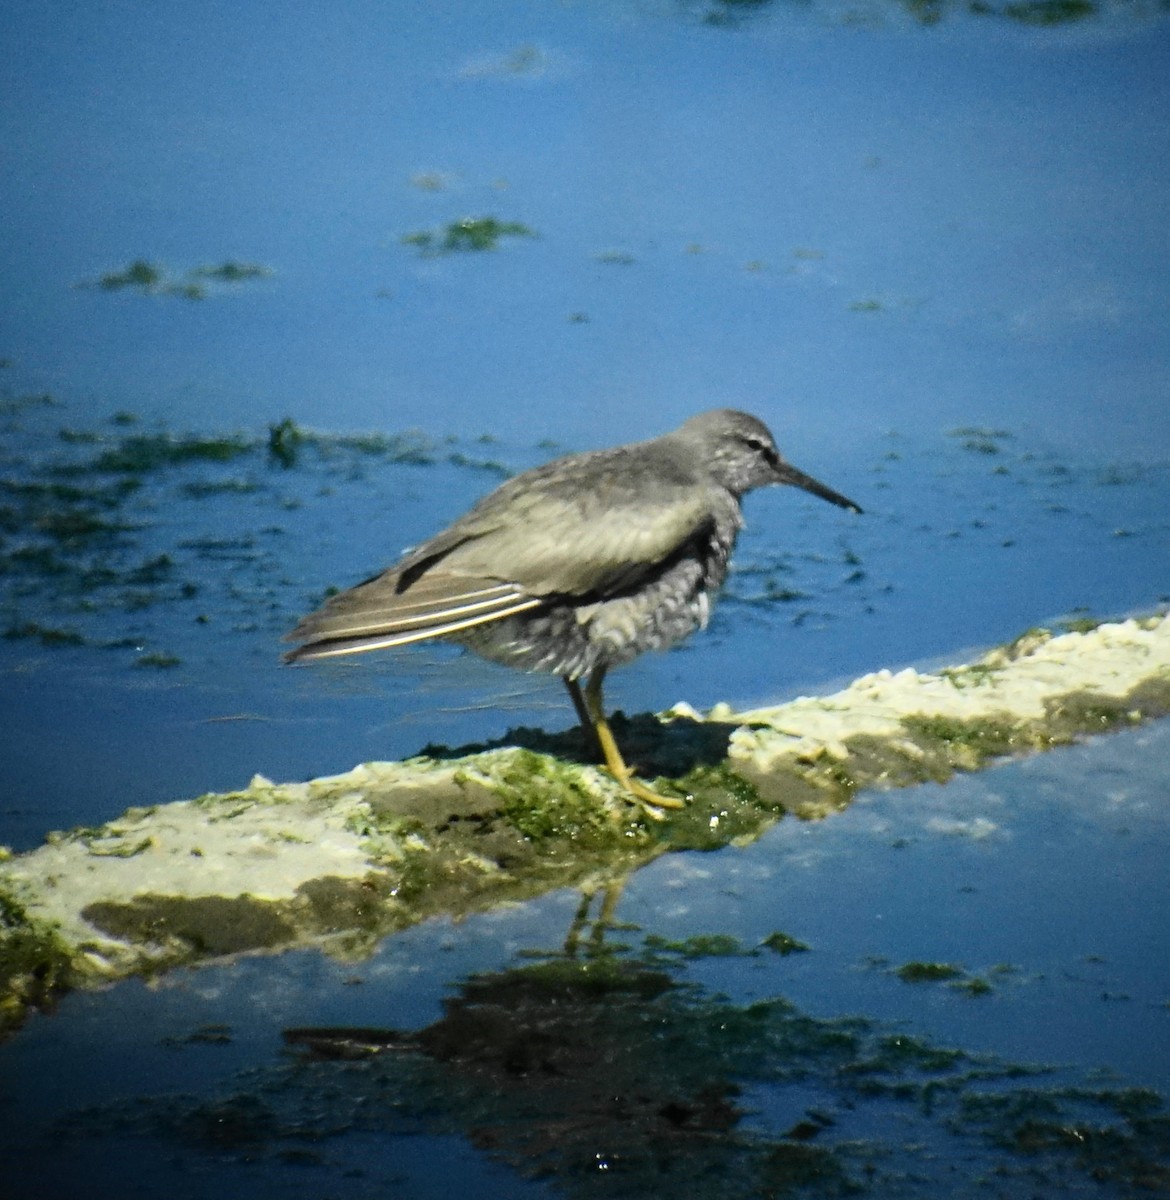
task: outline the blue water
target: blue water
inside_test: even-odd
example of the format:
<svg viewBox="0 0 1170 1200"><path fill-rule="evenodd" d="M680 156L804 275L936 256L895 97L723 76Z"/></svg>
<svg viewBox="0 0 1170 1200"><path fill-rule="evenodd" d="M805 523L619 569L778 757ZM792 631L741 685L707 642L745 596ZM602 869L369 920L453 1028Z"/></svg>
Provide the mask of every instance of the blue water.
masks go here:
<svg viewBox="0 0 1170 1200"><path fill-rule="evenodd" d="M765 418L791 460L864 506L861 519L791 492L751 496L734 574L706 634L613 676L612 703L635 713L686 701L755 704L831 688L878 666L950 662L1058 617L1149 611L1170 599L1170 344L1170 25L1152 8L1117 4L1088 19L1046 26L937 6L470 3L9 5L1 51L0 478L18 488L145 432L240 434L252 449L233 461L159 469L117 511L128 528L92 553L122 581L88 593L13 566L15 551L49 544L38 530L3 527L0 624L71 630L81 644L45 647L34 636L0 640L0 842L25 850L48 830L109 819L127 807L239 786L255 772L286 780L501 735L513 724L563 729L573 721L557 681L514 675L441 647L315 670L279 667L280 635L332 585L352 584L456 516L504 475L558 454L654 435L703 408L731 404ZM781 927L814 947L791 959L701 959L686 977L741 1004L781 993L818 1019L857 1013L930 1040L1016 1061L1054 1062L1166 1092L1165 1011L1165 732L1160 726L945 786L869 798L821 824L783 823L757 846L666 858L628 882L618 913L648 934L730 933L750 943ZM560 943L578 898L561 894L451 928L438 922L387 942L367 964L328 964L309 954L246 962L68 999L0 1050L0 1112L25 1148L26 1194L128 1194L122 1152L136 1155L142 1192L320 1195L320 1175L210 1151L99 1131L60 1160L47 1151L55 1119L106 1099L238 1091L241 1070L272 1071L281 1025L430 1023L446 987ZM346 1135L368 1186L427 1196L458 1185L482 1195L561 1194L555 1181L528 1185L445 1126ZM395 462L344 446L284 471L265 455L268 425L286 417L324 433L418 431L426 463ZM401 239L472 216L525 226L491 251L430 254ZM987 998L904 984L889 971L909 959L956 961L975 976L1010 966ZM153 292L96 286L139 259L161 272ZM172 566L148 605L124 581L163 554ZM174 1049L193 1028L228 1024L231 1044ZM192 273L229 262L268 270L238 283ZM791 1101L753 1091L764 1124Z"/></svg>
<svg viewBox="0 0 1170 1200"><path fill-rule="evenodd" d="M125 406L199 424L296 417L328 427L462 429L501 426L586 447L656 432L700 407L729 403L761 412L797 460L859 444L890 428L981 424L1035 427L1060 445L1150 458L1166 447L1167 178L1170 38L1163 23L1131 12L1046 31L961 15L925 28L897 9L872 6L859 28L831 10L777 11L727 30L685 18L683 6L464 3L439 14L429 4L251 5L74 5L73 10L18 4L6 20L3 206L4 352L17 378L102 408ZM72 288L142 257L177 272L230 259L265 264L274 277L201 302ZM422 260L399 237L472 214L524 222L540 236L506 243L497 253ZM437 174L442 190L421 190L411 177ZM627 266L597 261L607 251L634 257Z"/></svg>

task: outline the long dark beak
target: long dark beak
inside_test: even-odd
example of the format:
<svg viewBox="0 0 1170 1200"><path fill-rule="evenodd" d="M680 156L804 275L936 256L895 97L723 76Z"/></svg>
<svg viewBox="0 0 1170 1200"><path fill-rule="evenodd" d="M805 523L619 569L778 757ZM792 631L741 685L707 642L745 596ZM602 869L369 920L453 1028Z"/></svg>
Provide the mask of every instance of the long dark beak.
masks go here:
<svg viewBox="0 0 1170 1200"><path fill-rule="evenodd" d="M863 512L859 505L788 463L781 460L776 467L776 482L797 487L833 504L859 514Z"/></svg>

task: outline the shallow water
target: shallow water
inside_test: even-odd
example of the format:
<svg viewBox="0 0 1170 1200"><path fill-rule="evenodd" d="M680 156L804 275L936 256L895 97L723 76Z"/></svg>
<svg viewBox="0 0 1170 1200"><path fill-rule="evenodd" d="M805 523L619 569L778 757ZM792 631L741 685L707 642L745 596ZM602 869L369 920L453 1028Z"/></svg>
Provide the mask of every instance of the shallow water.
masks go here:
<svg viewBox="0 0 1170 1200"><path fill-rule="evenodd" d="M1164 1177L1166 1131L1160 1101L1170 1084L1164 1037L1170 980L1164 948L1170 825L1163 800L1170 725L1165 722L935 786L861 797L848 811L821 822L783 821L752 846L666 856L627 880L602 943L583 933L577 961L617 961L671 976L681 991L620 1006L621 995L598 990L571 1022L598 1021L592 1052L633 1058L646 1104L677 1103L723 1087L735 1111L714 1127L677 1138L674 1166L650 1168L664 1135L639 1132L619 1117L639 1091L600 1112L584 1066L493 1072L481 1062L435 1061L405 1051L349 1064L291 1058L279 1031L302 1026L421 1029L441 1019L443 999L513 980L562 950L580 899L567 891L462 921L431 921L384 943L369 960L334 964L308 953L171 973L151 988L135 982L66 1000L58 1013L36 1018L6 1047L2 1102L17 1133L0 1160L19 1182L12 1196L66 1194L84 1178L86 1195L206 1195L212 1186L258 1195L382 1194L389 1185L415 1196L459 1185L483 1194L654 1194L717 1158L723 1183L707 1195L756 1194L763 1157L810 1146L817 1154L813 1193L836 1195L847 1180L880 1195L1058 1195L1115 1195ZM550 1055L573 1038L556 1024L567 999L555 993L522 1042ZM600 1179L591 1151L612 1157L613 1180ZM688 1038L659 1063L655 1045L675 1037ZM768 1037L760 1043L761 1005L772 1006ZM566 1122L559 1150L545 1123ZM111 1166L133 1160L133 1181Z"/></svg>
<svg viewBox="0 0 1170 1200"><path fill-rule="evenodd" d="M107 820L129 805L344 770L357 762L573 723L561 687L433 646L314 670L279 666L280 637L325 591L376 571L510 473L561 453L653 435L706 406L732 404L763 416L793 462L860 502L861 519L791 492L754 495L727 590L705 635L614 675L609 697L626 711L779 701L884 666L953 662L1040 623L1149 610L1170 600L1167 162L1170 28L1154 8L1005 5L968 13L944 5L460 4L457 20L427 6L354 3L321 11L89 5L64 24L45 7L9 14L0 198L6 215L0 385L1 842L25 850L51 829ZM663 858L627 881L605 941L636 978L662 971L675 983L646 1007L660 1029L685 1031L705 1053L655 1059L621 1003L581 1009L581 1022L646 1070L647 1095L690 1098L666 1152L598 1119L588 1071L539 1101L578 1138L533 1123L528 1092L417 1054L343 1069L288 1057L278 1031L291 1026L432 1027L474 971L501 979L562 946L580 899L574 893L402 933L359 964L290 953L70 997L0 1048L0 1111L13 1135L1 1153L13 1196L170 1194L584 1194L706 1189L707 1193L938 1194L941 1186L994 1195L1116 1194L1166 1186L1167 1009L1166 723L933 787L873 796L818 824L784 820L756 845ZM772 1024L717 1047L710 1031L779 996ZM897 972L916 963L956 969L951 978L910 984ZM989 1057L929 1068L926 1047ZM784 956L762 943L779 930L810 947ZM861 1018L844 1059L834 1020ZM458 229L496 247L443 249ZM269 431L287 417L308 434L299 442Z"/></svg>

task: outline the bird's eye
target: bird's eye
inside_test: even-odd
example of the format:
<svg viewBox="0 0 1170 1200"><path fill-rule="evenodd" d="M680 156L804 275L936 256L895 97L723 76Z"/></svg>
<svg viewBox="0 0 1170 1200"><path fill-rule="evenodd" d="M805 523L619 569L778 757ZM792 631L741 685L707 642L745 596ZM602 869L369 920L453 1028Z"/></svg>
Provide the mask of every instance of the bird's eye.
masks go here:
<svg viewBox="0 0 1170 1200"><path fill-rule="evenodd" d="M755 452L764 454L768 453L770 447L762 439L752 436L748 436L743 439L746 445Z"/></svg>

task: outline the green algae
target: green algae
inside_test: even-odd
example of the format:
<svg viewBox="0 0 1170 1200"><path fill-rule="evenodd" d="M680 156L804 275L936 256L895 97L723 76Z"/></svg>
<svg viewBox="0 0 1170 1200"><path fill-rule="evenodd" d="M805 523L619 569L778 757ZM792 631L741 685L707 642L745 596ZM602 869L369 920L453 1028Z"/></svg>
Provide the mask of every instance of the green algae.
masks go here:
<svg viewBox="0 0 1170 1200"><path fill-rule="evenodd" d="M618 818L581 785L581 769L529 751L515 749L473 769L438 774L433 784L421 775L418 783L394 786L382 797L371 795L348 822L374 860L387 869L395 895L414 920L439 911L475 912L506 899L524 899L560 884L573 884L604 865L614 871L646 860L660 851L651 830L633 808Z"/></svg>
<svg viewBox="0 0 1170 1200"><path fill-rule="evenodd" d="M452 465L486 473L493 475L502 480L511 477L512 471L506 466L497 460L477 458L454 450L446 456L446 461Z"/></svg>
<svg viewBox="0 0 1170 1200"><path fill-rule="evenodd" d="M152 291L160 287L164 278L164 270L147 260L139 259L132 261L124 270L108 272L98 278L97 286L103 290L115 291L131 287L145 291Z"/></svg>
<svg viewBox="0 0 1170 1200"><path fill-rule="evenodd" d="M504 238L535 238L537 233L521 222L500 220L492 216L462 218L436 230L420 230L405 235L400 239L402 244L416 248L426 256L436 256L454 253L475 253L495 250Z"/></svg>
<svg viewBox="0 0 1170 1200"><path fill-rule="evenodd" d="M1053 742L1070 741L1078 735L1108 732L1113 729L1138 723L1143 715L1139 709L1135 709L1128 697L1118 698L1090 692L1080 692L1064 697L1055 698L1047 702L1045 725Z"/></svg>
<svg viewBox="0 0 1170 1200"><path fill-rule="evenodd" d="M643 945L652 953L664 954L692 961L696 959L753 956L758 955L758 949L744 947L738 938L724 934L696 934L681 940L674 940L654 935L646 935Z"/></svg>
<svg viewBox="0 0 1170 1200"><path fill-rule="evenodd" d="M249 479L197 479L186 482L180 486L179 490L184 496L193 500L205 500L212 496L252 496L261 490L256 481Z"/></svg>
<svg viewBox="0 0 1170 1200"><path fill-rule="evenodd" d="M456 451L444 454L434 440L417 430L398 433L328 433L305 428L288 416L270 426L265 444L270 461L286 469L304 465L306 452L311 450L322 461L328 464L344 456L355 454L376 458L392 463L420 466L431 466L444 461L457 466L483 467L483 461Z"/></svg>
<svg viewBox="0 0 1170 1200"><path fill-rule="evenodd" d="M59 440L67 444L77 444L86 445L95 444L99 439L99 434L91 430L77 430L65 428L60 428L57 435Z"/></svg>
<svg viewBox="0 0 1170 1200"><path fill-rule="evenodd" d="M904 982L916 984L921 983L947 982L961 979L965 974L964 969L953 964L947 963L918 961L908 961L894 970L894 974Z"/></svg>
<svg viewBox="0 0 1170 1200"><path fill-rule="evenodd" d="M127 527L107 520L89 511L82 509L62 509L57 511L48 512L36 522L35 530L56 541L74 543L97 537L108 537L125 531Z"/></svg>
<svg viewBox="0 0 1170 1200"><path fill-rule="evenodd" d="M706 7L701 18L703 24L708 27L733 29L739 27L744 21L769 8L774 0L711 0L711 6Z"/></svg>
<svg viewBox="0 0 1170 1200"><path fill-rule="evenodd" d="M999 11L1004 17L1022 24L1043 27L1053 27L1083 20L1096 14L1099 8L1089 0L1026 0L1022 2L1005 4Z"/></svg>
<svg viewBox="0 0 1170 1200"><path fill-rule="evenodd" d="M124 648L168 636L143 626L108 628L115 613L139 613L217 591L191 621L212 624L209 608L218 601L236 609L247 603L248 615L233 624L241 632L263 621L276 625L275 582L263 573L282 526L268 524L254 536L176 537L169 529L189 523L193 509L166 510L165 500L208 502L209 518L221 526L223 508L216 503L254 495L258 509L294 510L303 500L281 488L271 474L272 466L300 467L309 475L360 477L363 459L414 466L448 465L457 469L508 475L505 465L411 430L398 434L333 434L303 430L289 417L269 427L266 437L244 432L208 434L142 428L134 414L122 413L93 427L26 430L36 453L10 461L0 481L0 574L3 623L11 638L41 639L46 646L73 644ZM27 415L43 426L60 406L48 396L24 398L11 406L14 419ZM200 558L249 563L256 578L248 582L204 569Z"/></svg>
<svg viewBox="0 0 1170 1200"><path fill-rule="evenodd" d="M1010 440L1013 435L1008 430L979 427L960 427L948 432L948 436L960 441L962 448L970 452L990 456L1000 454L1004 449L1003 442Z"/></svg>
<svg viewBox="0 0 1170 1200"><path fill-rule="evenodd" d="M26 621L6 627L2 636L7 640L36 639L45 647L56 647L79 646L86 644L86 640L80 632L74 629L47 626L37 622Z"/></svg>
<svg viewBox="0 0 1170 1200"><path fill-rule="evenodd" d="M773 822L783 809L761 797L759 789L748 779L724 763L711 766L701 765L693 768L676 781L676 789L688 798L687 807L670 815L670 841L672 848L702 851L716 850L739 838L754 838L764 826Z"/></svg>
<svg viewBox="0 0 1170 1200"><path fill-rule="evenodd" d="M762 940L762 946L782 956L786 956L796 953L808 952L811 948L808 944L781 931L774 931Z"/></svg>
<svg viewBox="0 0 1170 1200"><path fill-rule="evenodd" d="M500 814L525 838L538 844L553 840L575 842L578 846L614 841L611 823L581 779L580 774L548 757L519 749L508 761L505 768L493 773L493 788L501 798Z"/></svg>
<svg viewBox="0 0 1170 1200"><path fill-rule="evenodd" d="M285 417L279 422L270 425L268 435L268 450L270 457L286 470L296 465L297 459L305 439L304 433L290 417Z"/></svg>
<svg viewBox="0 0 1170 1200"><path fill-rule="evenodd" d="M1170 679L1151 677L1125 696L1110 696L1083 690L1045 700L1042 719L1022 719L1008 712L970 720L938 715L909 715L901 721L908 738L903 742L861 737L848 739L849 761L856 778L865 784L889 787L929 781L944 782L956 771L976 771L988 762L1032 750L1044 750L1074 742L1079 738L1132 725L1170 712ZM989 656L987 663L942 673L956 688L978 687L992 681L1006 662L1014 661L1051 636L1046 630L1041 634L1026 634L1002 651Z"/></svg>
<svg viewBox="0 0 1170 1200"><path fill-rule="evenodd" d="M134 842L129 842L124 839L120 839L113 844L102 844L96 841L92 842L89 846L89 853L96 857L133 858L149 850L155 844L154 837L148 836Z"/></svg>
<svg viewBox="0 0 1170 1200"><path fill-rule="evenodd" d="M174 573L175 563L169 554L162 553L144 562L128 571L125 578L127 582L140 586L158 584L170 579Z"/></svg>
<svg viewBox="0 0 1170 1200"><path fill-rule="evenodd" d="M1018 721L1006 714L1001 718L962 720L941 716L909 716L902 719L903 726L919 746L932 751L948 766L958 769L975 770L990 758L1007 756L1023 744Z"/></svg>
<svg viewBox="0 0 1170 1200"><path fill-rule="evenodd" d="M649 956L673 956L681 960L693 961L698 959L735 957L758 958L765 949L783 957L796 953L808 952L810 948L807 944L783 932L776 931L766 937L756 946L746 946L737 938L724 934L696 934L683 939L670 939L650 933L643 938L643 946Z"/></svg>
<svg viewBox="0 0 1170 1200"><path fill-rule="evenodd" d="M45 480L0 479L0 530L12 533L32 533L72 547L90 540L106 539L130 531L132 525L110 518L140 486L139 480L119 480L111 484L88 487L55 479Z"/></svg>
<svg viewBox="0 0 1170 1200"><path fill-rule="evenodd" d="M225 463L251 453L254 443L242 435L211 437L183 436L161 433L134 435L124 438L116 445L102 450L84 469L98 473L119 473L136 476L163 469L193 462Z"/></svg>
<svg viewBox="0 0 1170 1200"><path fill-rule="evenodd" d="M135 291L145 295L160 296L173 296L192 301L204 300L208 294L208 285L226 285L230 288L259 279L270 277L274 273L270 268L254 263L245 263L229 260L217 265L203 265L192 268L182 276L174 276L163 266L146 259L135 259L124 268L103 273L95 280L84 280L74 286L81 289L92 288L107 292Z"/></svg>
<svg viewBox="0 0 1170 1200"><path fill-rule="evenodd" d="M968 687L976 687L985 686L993 682L1002 668L985 663L977 663L955 668L944 668L939 672L940 676L948 681L957 689L961 690Z"/></svg>
<svg viewBox="0 0 1170 1200"><path fill-rule="evenodd" d="M190 275L195 278L209 280L222 283L238 283L271 277L274 273L272 269L259 264L237 262L233 260L228 260L218 265L200 266L192 269Z"/></svg>
<svg viewBox="0 0 1170 1200"><path fill-rule="evenodd" d="M134 661L134 667L145 669L171 669L180 665L182 660L179 656L163 651L152 651L139 655Z"/></svg>
<svg viewBox="0 0 1170 1200"><path fill-rule="evenodd" d="M75 966L76 954L50 923L33 918L20 898L10 890L0 887L0 1037L21 1025L27 1011L47 1008L79 981L79 973Z"/></svg>
<svg viewBox="0 0 1170 1200"><path fill-rule="evenodd" d="M1056 631L1063 633L1087 633L1093 631L1103 623L1102 619L1093 616L1085 610L1076 610L1082 615L1070 615L1056 623Z"/></svg>
<svg viewBox="0 0 1170 1200"><path fill-rule="evenodd" d="M31 393L14 396L0 396L0 416L16 416L43 409L60 407L60 403L50 393Z"/></svg>
<svg viewBox="0 0 1170 1200"><path fill-rule="evenodd" d="M637 261L636 257L628 252L617 250L604 250L593 255L593 260L603 265L618 266L627 266L634 265Z"/></svg>
<svg viewBox="0 0 1170 1200"><path fill-rule="evenodd" d="M968 978L951 982L950 987L954 990L965 994L971 997L978 997L991 994L994 990L992 984L986 979L981 976L972 976Z"/></svg>

